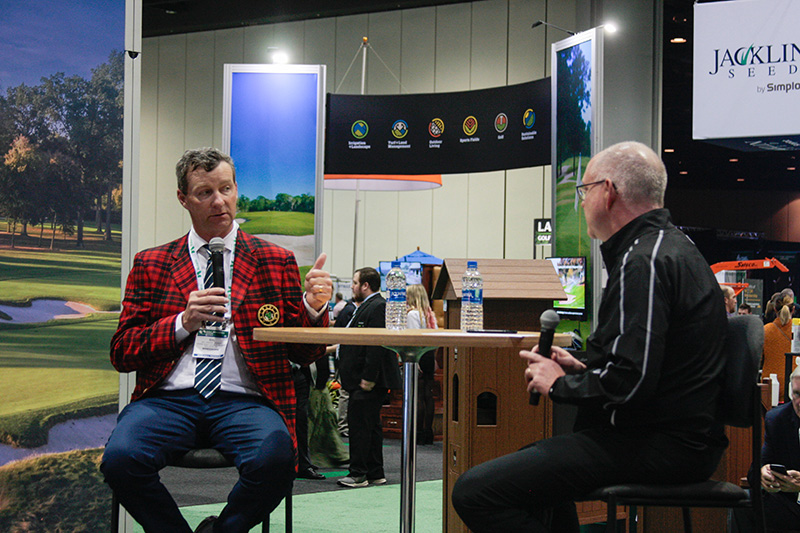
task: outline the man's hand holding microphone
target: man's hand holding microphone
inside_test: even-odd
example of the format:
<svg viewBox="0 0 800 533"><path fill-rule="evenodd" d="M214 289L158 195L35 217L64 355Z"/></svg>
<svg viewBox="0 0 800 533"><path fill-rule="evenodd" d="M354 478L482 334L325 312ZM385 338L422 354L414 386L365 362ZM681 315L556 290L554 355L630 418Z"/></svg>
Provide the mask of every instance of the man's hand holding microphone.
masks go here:
<svg viewBox="0 0 800 533"><path fill-rule="evenodd" d="M568 373L577 373L585 370L586 366L565 350L559 347L552 346L555 331L560 319L554 310L547 310L540 316L540 343L531 351L521 351L519 355L529 363L525 371L525 377L530 395L529 404L538 405L540 394L547 396L556 379Z"/></svg>

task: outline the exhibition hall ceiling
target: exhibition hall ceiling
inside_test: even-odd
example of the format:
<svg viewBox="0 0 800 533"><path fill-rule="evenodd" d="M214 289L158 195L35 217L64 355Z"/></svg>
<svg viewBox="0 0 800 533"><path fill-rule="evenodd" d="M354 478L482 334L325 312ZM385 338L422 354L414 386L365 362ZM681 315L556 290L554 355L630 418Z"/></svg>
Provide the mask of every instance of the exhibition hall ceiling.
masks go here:
<svg viewBox="0 0 800 533"><path fill-rule="evenodd" d="M717 190L757 190L800 191L800 152L741 152L692 139L692 58L693 0L664 0L662 143L664 160L668 168L671 188ZM336 16L438 5L462 3L458 0L396 0L392 1L336 0L238 0L234 2L220 2L216 0L143 0L142 33L146 37Z"/></svg>

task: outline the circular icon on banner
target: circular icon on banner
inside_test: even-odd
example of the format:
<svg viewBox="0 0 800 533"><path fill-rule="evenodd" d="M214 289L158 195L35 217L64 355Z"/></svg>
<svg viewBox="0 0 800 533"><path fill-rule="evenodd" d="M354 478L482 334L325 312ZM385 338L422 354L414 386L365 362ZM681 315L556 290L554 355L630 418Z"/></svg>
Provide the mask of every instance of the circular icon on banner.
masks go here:
<svg viewBox="0 0 800 533"><path fill-rule="evenodd" d="M444 123L442 119L438 118L433 118L429 124L428 130L430 135L435 138L439 137L443 134L444 128Z"/></svg>
<svg viewBox="0 0 800 533"><path fill-rule="evenodd" d="M504 113L499 113L496 117L494 123L494 127L498 133L503 133L506 129L508 125L508 116Z"/></svg>
<svg viewBox="0 0 800 533"><path fill-rule="evenodd" d="M404 138L408 132L408 127L407 123L403 120L396 120L392 126L392 133L395 138L400 139Z"/></svg>
<svg viewBox="0 0 800 533"><path fill-rule="evenodd" d="M368 124L363 120L356 120L351 127L351 132L353 136L357 139L362 139L367 136L369 129Z"/></svg>
<svg viewBox="0 0 800 533"><path fill-rule="evenodd" d="M473 116L468 116L463 123L463 130L466 135L471 136L475 134L478 128L478 123L477 119Z"/></svg>
<svg viewBox="0 0 800 533"><path fill-rule="evenodd" d="M280 314L279 310L275 305L271 304L265 304L259 308L258 313L258 321L264 326L268 327L273 326L278 323L280 318Z"/></svg>
<svg viewBox="0 0 800 533"><path fill-rule="evenodd" d="M531 129L535 123L536 119L536 115L534 111L530 108L525 111L523 118L523 123L526 129Z"/></svg>

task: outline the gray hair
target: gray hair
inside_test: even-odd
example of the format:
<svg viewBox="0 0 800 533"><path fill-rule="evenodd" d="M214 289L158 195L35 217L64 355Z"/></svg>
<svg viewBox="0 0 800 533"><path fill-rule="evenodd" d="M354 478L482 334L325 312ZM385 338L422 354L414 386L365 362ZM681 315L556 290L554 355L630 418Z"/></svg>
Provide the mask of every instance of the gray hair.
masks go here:
<svg viewBox="0 0 800 533"><path fill-rule="evenodd" d="M225 162L229 164L232 170L234 183L236 181L235 168L232 158L228 155L214 148L205 147L186 151L176 165L177 184L179 189L183 194L187 194L188 190L188 175L195 170L199 168L209 172L218 167L220 163Z"/></svg>
<svg viewBox="0 0 800 533"><path fill-rule="evenodd" d="M597 155L594 169L599 179L610 179L615 185L620 196L633 204L663 207L664 203L664 196L667 184L667 174L665 166L657 154L647 146L638 142L629 141L616 144L604 150Z"/></svg>

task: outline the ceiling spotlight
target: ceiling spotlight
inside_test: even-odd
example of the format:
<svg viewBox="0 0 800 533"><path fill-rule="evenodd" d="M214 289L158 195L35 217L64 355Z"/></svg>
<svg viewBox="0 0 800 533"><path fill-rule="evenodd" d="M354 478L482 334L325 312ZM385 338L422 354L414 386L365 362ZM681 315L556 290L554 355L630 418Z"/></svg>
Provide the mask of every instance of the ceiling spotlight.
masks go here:
<svg viewBox="0 0 800 533"><path fill-rule="evenodd" d="M617 30L616 24L610 22L602 25L607 33L615 33Z"/></svg>
<svg viewBox="0 0 800 533"><path fill-rule="evenodd" d="M674 149L670 148L665 148L664 151L666 153L674 153L675 151Z"/></svg>
<svg viewBox="0 0 800 533"><path fill-rule="evenodd" d="M737 178L737 182L744 182L745 180L746 179L739 177L741 178Z"/></svg>
<svg viewBox="0 0 800 533"><path fill-rule="evenodd" d="M687 42L687 39L682 37L675 37L670 39L670 43L677 44L683 44Z"/></svg>
<svg viewBox="0 0 800 533"><path fill-rule="evenodd" d="M288 55L284 52L277 50L272 53L271 56L272 63L277 64L286 64L290 61Z"/></svg>
<svg viewBox="0 0 800 533"><path fill-rule="evenodd" d="M731 158L730 157L729 162L737 162L740 161L736 158Z"/></svg>
<svg viewBox="0 0 800 533"><path fill-rule="evenodd" d="M796 167L787 167L787 170L790 171L795 171L796 169Z"/></svg>
<svg viewBox="0 0 800 533"><path fill-rule="evenodd" d="M680 175L688 175L688 171L687 171L684 170L679 172Z"/></svg>

